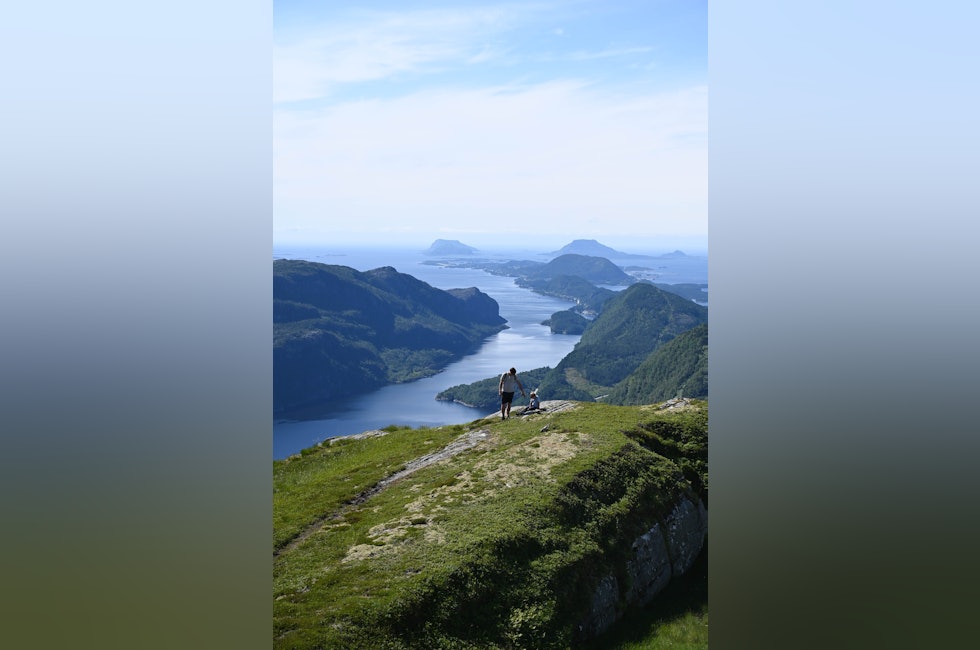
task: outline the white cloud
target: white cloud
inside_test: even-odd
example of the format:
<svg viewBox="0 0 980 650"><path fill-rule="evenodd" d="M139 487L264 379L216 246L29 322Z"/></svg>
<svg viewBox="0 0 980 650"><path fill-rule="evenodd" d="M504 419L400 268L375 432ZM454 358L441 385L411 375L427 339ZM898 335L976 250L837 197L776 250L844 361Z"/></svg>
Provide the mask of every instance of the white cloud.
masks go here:
<svg viewBox="0 0 980 650"><path fill-rule="evenodd" d="M578 61L602 59L606 58L626 56L645 53L653 51L654 47L644 46L639 47L621 48L608 49L599 51L581 51L573 52L567 55L567 59Z"/></svg>
<svg viewBox="0 0 980 650"><path fill-rule="evenodd" d="M399 98L344 103L304 114L277 111L275 122L275 227L336 228L365 232L398 229L516 232L541 229L582 235L614 231L626 233L672 232L680 234L707 233L707 90L703 86L657 95L612 97L582 82L566 81L531 86L468 90L430 90Z"/></svg>
<svg viewBox="0 0 980 650"><path fill-rule="evenodd" d="M625 236L659 233L704 235L707 231L707 89L701 85L659 94L638 91L650 75L634 75L634 88L616 87L570 78L587 68L595 74L604 59L620 73L648 61L654 46L599 37L576 39L576 51L542 52L575 27L556 22L556 13L583 21L588 12L572 15L567 4L521 4L382 12L348 12L328 23L298 23L277 27L274 57L274 153L275 231L285 233L333 232L411 234L451 233L564 232L580 237L621 233ZM481 86L516 79L539 79L558 74L566 78L533 84ZM380 88L387 96L352 101L352 88L363 97ZM356 86L386 79L399 83Z"/></svg>
<svg viewBox="0 0 980 650"><path fill-rule="evenodd" d="M494 36L521 21L523 10L504 6L463 9L421 10L395 14L372 13L362 14L341 24L316 24L274 46L274 102L285 102L312 99L328 95L340 84L382 79L398 73L415 72L446 66L457 66L462 62L484 62L503 52L494 42Z"/></svg>

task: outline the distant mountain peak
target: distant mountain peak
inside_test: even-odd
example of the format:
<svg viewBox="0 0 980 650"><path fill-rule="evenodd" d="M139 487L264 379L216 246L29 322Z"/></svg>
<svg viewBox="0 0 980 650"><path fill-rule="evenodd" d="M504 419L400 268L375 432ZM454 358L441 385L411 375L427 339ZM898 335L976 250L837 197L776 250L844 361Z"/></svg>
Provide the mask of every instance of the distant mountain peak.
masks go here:
<svg viewBox="0 0 980 650"><path fill-rule="evenodd" d="M430 255L470 255L479 250L465 244L457 240L436 239L433 243L424 253Z"/></svg>
<svg viewBox="0 0 980 650"><path fill-rule="evenodd" d="M553 278L557 276L576 276L595 284L616 284L627 285L632 283L634 279L605 257L572 253L566 253L560 255L541 267L530 270L525 276L534 279L542 279Z"/></svg>
<svg viewBox="0 0 980 650"><path fill-rule="evenodd" d="M577 254L602 257L617 256L623 256L623 253L602 244L595 240L587 239L577 239L551 254Z"/></svg>

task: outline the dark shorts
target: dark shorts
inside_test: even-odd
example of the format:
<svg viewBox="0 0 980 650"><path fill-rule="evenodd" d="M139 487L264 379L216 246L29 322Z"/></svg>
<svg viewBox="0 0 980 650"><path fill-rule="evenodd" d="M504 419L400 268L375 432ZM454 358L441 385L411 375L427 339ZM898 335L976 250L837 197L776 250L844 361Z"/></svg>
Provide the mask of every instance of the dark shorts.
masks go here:
<svg viewBox="0 0 980 650"><path fill-rule="evenodd" d="M514 392L501 392L501 404L511 403L513 399Z"/></svg>

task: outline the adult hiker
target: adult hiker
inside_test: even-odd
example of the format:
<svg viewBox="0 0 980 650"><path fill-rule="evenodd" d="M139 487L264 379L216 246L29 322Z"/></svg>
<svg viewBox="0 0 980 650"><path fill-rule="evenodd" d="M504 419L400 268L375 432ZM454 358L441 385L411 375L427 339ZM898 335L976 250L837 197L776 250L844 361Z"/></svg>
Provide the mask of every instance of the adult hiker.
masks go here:
<svg viewBox="0 0 980 650"><path fill-rule="evenodd" d="M501 419L507 419L510 413L511 405L515 391L515 387L519 387L521 392L522 396L526 396L523 386L517 376L515 368L510 368L508 372L502 374L498 386L498 392L501 398Z"/></svg>

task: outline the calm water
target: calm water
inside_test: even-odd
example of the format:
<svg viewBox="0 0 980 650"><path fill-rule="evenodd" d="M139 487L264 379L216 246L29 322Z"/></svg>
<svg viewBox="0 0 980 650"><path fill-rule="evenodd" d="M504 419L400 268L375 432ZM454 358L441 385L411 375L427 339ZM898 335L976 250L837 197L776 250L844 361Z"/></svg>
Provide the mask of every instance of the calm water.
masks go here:
<svg viewBox="0 0 980 650"><path fill-rule="evenodd" d="M468 383L495 376L514 366L519 372L545 366L554 366L572 350L580 336L551 334L549 328L539 324L555 312L570 308L574 303L536 294L516 286L511 278L491 275L479 270L446 268L421 264L427 257L418 253L399 251L330 251L282 248L274 251L274 256L348 266L362 271L384 266L391 266L441 289L476 286L496 300L509 328L487 339L479 351L452 364L437 375L405 384L392 385L339 403L322 405L289 414L290 420L275 421L273 431L274 459L280 459L330 437L352 434L393 424L415 426L432 426L467 422L488 414L484 411L433 399L437 393L454 385ZM517 259L535 259L529 255Z"/></svg>

